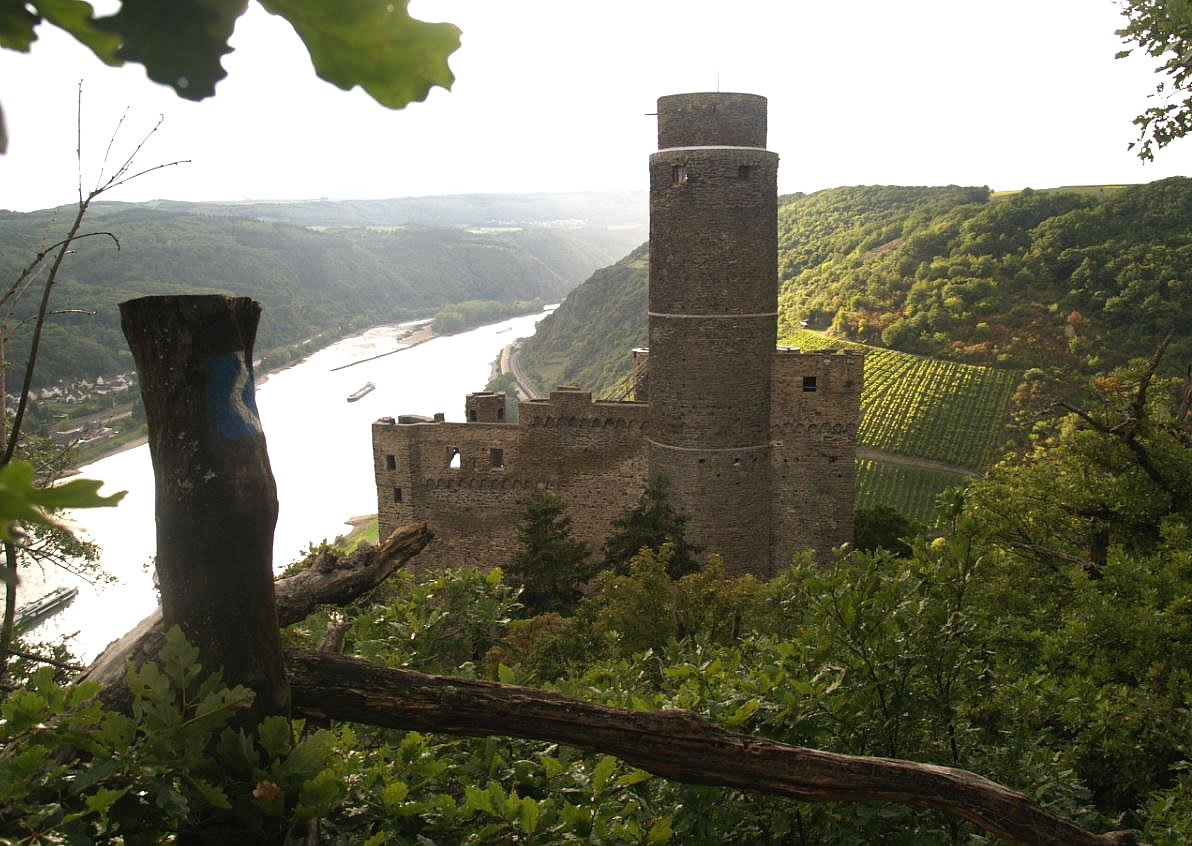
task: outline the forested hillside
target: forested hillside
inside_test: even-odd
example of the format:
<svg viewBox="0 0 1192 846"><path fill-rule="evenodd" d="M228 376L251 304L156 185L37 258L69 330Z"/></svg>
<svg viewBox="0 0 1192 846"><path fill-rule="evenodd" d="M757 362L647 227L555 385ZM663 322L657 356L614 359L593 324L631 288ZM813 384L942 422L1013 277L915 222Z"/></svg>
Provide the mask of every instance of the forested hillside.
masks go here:
<svg viewBox="0 0 1192 846"><path fill-rule="evenodd" d="M1097 373L1151 352L1165 331L1192 326L1192 230L1192 179L1174 178L1144 185L1111 187L1117 190L1059 189L989 197L983 189L842 188L796 199L780 212L780 310L789 327L803 321L867 343L972 362L1026 367L1051 366L1059 371ZM1184 330L1173 344L1171 362L1185 361L1192 350L1192 336ZM934 199L913 206L916 195L925 190L938 192ZM858 211L849 221L848 207Z"/></svg>
<svg viewBox="0 0 1192 846"><path fill-rule="evenodd" d="M1098 373L1150 352L1168 328L1178 330L1168 362L1187 361L1191 351L1192 305L1192 179L1174 178L1144 185L1059 189L991 195L987 188L859 186L784 197L779 216L780 336L789 335L803 323L851 340L965 362L1015 368L1050 368L1059 374ZM539 330L522 355L522 366L539 380L577 379L598 394L608 391L629 371L629 346L645 343L646 256L637 254L582 285Z"/></svg>
<svg viewBox="0 0 1192 846"><path fill-rule="evenodd" d="M647 341L646 324L648 273L648 245L643 244L617 263L599 270L587 281L570 293L555 312L539 323L534 335L524 341L520 354L522 368L540 389L546 391L561 383L575 383L593 392L593 396L604 396L629 373L631 348L645 346Z"/></svg>
<svg viewBox="0 0 1192 846"><path fill-rule="evenodd" d="M445 304L467 301L558 300L596 268L612 261L641 240L642 230L629 223L618 227L586 225L577 218L564 225L487 228L417 224L381 224L376 221L396 219L398 213L378 202L387 215L332 203L273 204L297 218L368 221L364 227L303 227L224 214L204 214L205 204L100 204L89 228L113 233L121 248L105 237L81 240L62 266L52 304L57 309L94 311L94 315L66 314L53 317L47 327L37 374L40 384L130 370L131 361L119 328L118 302L141 295L185 292L241 294L257 298L265 305L257 351L275 364L296 356L311 337L328 338L375 323L431 314ZM69 215L62 210L25 214L0 212L0 278L14 280L42 246L63 235ZM10 335L9 360L21 362L24 337L19 329ZM36 307L31 297L14 314L14 326ZM445 205L458 218L466 204L459 200ZM539 210L543 219L559 212L555 202ZM622 209L622 219L631 220L634 211ZM492 215L478 211L477 217L486 221ZM611 204L600 213L612 216Z"/></svg>
<svg viewBox="0 0 1192 846"><path fill-rule="evenodd" d="M1072 388L1086 375L1104 373L1134 357L1149 356L1168 329L1177 330L1164 365L1173 370L1192 357L1192 231L1192 180L1179 178L1138 186L1097 186L991 195L987 188L866 186L785 197L779 212L780 342L805 347L861 342L880 347L867 357L859 439L870 451L858 464L858 503L887 504L925 521L931 518L936 494L997 457L1006 442L1005 421L1009 399L1025 369L1033 386L1050 375ZM648 248L644 245L617 264L599 271L571 294L523 347L519 365L544 390L562 382L576 382L601 397L617 393L631 370L630 349L646 344ZM883 460L871 450L914 458L913 462Z"/></svg>

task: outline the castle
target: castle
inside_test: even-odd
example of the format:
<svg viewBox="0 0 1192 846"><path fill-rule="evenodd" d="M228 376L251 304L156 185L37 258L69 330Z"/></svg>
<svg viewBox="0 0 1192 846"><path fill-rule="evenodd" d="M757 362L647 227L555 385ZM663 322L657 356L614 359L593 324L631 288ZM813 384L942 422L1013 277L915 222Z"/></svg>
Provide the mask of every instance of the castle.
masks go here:
<svg viewBox="0 0 1192 846"><path fill-rule="evenodd" d="M852 538L855 449L864 356L852 351L777 349L777 155L766 150L766 99L753 94L702 93L665 96L658 100L658 151L650 156L649 351L636 351L636 401L599 402L575 386L561 386L546 399L522 400L518 423L504 422L505 394L484 392L466 397L464 424L420 417L383 418L373 424L373 450L381 536L408 522L427 521L436 536L424 558L435 567L503 564L517 548L516 523L526 498L547 491L566 501L576 535L599 549L614 517L636 504L647 478L660 474L669 479L671 503L688 516L687 539L724 558L727 574L771 575L801 549L813 548L819 555Z"/></svg>

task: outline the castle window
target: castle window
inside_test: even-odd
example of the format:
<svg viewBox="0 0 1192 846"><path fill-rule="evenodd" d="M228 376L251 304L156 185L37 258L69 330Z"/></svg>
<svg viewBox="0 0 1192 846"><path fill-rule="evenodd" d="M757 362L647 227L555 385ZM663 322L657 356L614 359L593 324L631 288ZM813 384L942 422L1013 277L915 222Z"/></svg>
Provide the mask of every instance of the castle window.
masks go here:
<svg viewBox="0 0 1192 846"><path fill-rule="evenodd" d="M683 185L687 182L688 178L687 168L686 165L674 165L672 168L672 186L679 186Z"/></svg>
<svg viewBox="0 0 1192 846"><path fill-rule="evenodd" d="M401 487L393 487L393 501L396 503L402 503L402 491Z"/></svg>
<svg viewBox="0 0 1192 846"><path fill-rule="evenodd" d="M817 380L815 376L804 376L802 380L802 388L803 392L815 392L817 389Z"/></svg>
<svg viewBox="0 0 1192 846"><path fill-rule="evenodd" d="M469 421L472 422L477 422L477 409L470 409L468 413Z"/></svg>
<svg viewBox="0 0 1192 846"><path fill-rule="evenodd" d="M751 175L752 165L739 165L738 170L738 179L749 179Z"/></svg>
<svg viewBox="0 0 1192 846"><path fill-rule="evenodd" d="M396 469L396 459L395 455L389 454L386 457L386 469L391 471Z"/></svg>
<svg viewBox="0 0 1192 846"><path fill-rule="evenodd" d="M459 447L448 447L448 461L450 469L460 469L462 465L462 459Z"/></svg>
<svg viewBox="0 0 1192 846"><path fill-rule="evenodd" d="M499 469L504 467L503 454L503 449L499 448L490 448L490 463L493 468Z"/></svg>
<svg viewBox="0 0 1192 846"><path fill-rule="evenodd" d="M502 405L497 408L497 420L502 422L505 418L505 409Z"/></svg>

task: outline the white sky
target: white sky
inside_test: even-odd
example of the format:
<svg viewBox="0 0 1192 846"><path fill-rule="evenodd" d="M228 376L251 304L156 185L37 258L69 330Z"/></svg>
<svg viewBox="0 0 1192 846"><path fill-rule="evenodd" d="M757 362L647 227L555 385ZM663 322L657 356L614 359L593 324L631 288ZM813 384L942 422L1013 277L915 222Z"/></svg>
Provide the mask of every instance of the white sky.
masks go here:
<svg viewBox="0 0 1192 846"><path fill-rule="evenodd" d="M1192 172L1192 140L1176 142L1145 168L1125 147L1136 136L1130 120L1144 108L1157 80L1147 59L1115 61L1121 20L1115 0L849 0L732 0L415 0L410 9L417 18L452 21L463 29L463 45L450 60L457 79L452 93L436 89L427 101L391 113L357 90L345 93L315 78L303 46L286 22L252 5L238 25L216 97L195 105L146 79L141 66L107 69L67 36L44 26L29 55L0 49L0 95L10 135L9 154L0 158L0 208L31 211L75 199L75 89L84 78L84 164L92 181L112 126L128 105L123 151L163 113L166 123L138 161L143 165L188 157L193 163L144 178L108 196L112 199L238 200L328 197L342 199L480 192L527 192L647 188L647 154L656 147L654 101L664 94L717 89L761 93L769 98L769 148L780 154L779 190L783 193L852 184L986 184L998 190L1071 184L1139 182Z"/></svg>

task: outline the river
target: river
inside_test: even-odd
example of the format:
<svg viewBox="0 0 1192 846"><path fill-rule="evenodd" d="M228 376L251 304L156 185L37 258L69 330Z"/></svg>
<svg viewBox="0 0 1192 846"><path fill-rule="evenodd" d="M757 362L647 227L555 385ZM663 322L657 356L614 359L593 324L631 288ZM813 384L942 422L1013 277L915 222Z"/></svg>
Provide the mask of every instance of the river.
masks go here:
<svg viewBox="0 0 1192 846"><path fill-rule="evenodd" d="M464 421L464 395L485 388L492 363L504 345L532 333L541 313L511 319L455 335L435 338L399 352L339 370L332 369L397 348L397 326L377 327L327 347L288 369L272 374L257 390L257 403L277 484L279 513L274 545L275 571L298 558L310 543L331 539L350 530L345 520L377 511L371 447L371 425L378 417L444 412L448 421ZM157 607L151 572L155 548L153 475L148 447L143 445L108 457L81 468L81 477L104 480L103 492L128 491L119 507L74 511L71 525L102 548L101 564L115 581L98 587L57 572L24 576L21 601L30 600L49 587L77 583L80 592L72 605L34 631L33 639L51 639L78 631L71 643L72 651L85 663ZM345 397L371 380L377 388L352 404Z"/></svg>

